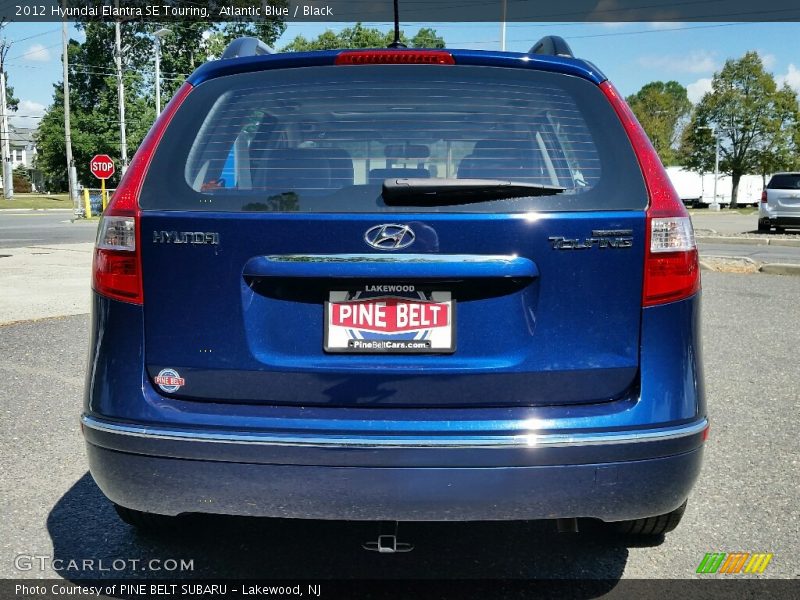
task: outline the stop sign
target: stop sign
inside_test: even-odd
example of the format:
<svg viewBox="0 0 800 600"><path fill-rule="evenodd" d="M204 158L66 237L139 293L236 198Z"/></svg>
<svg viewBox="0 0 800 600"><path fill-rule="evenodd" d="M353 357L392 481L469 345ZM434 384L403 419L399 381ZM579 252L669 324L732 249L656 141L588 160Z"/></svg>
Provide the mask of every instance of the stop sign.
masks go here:
<svg viewBox="0 0 800 600"><path fill-rule="evenodd" d="M113 175L115 171L114 162L108 155L100 154L93 157L90 162L90 169L92 174L99 179L107 179Z"/></svg>

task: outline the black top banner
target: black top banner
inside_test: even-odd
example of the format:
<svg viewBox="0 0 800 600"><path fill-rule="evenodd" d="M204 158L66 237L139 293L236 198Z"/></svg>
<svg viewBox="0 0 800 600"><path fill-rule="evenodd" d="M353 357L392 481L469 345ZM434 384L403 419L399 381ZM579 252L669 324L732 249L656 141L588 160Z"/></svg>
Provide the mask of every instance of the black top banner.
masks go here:
<svg viewBox="0 0 800 600"><path fill-rule="evenodd" d="M559 2L545 2L538 0L399 0L399 16L402 23L463 22L652 22L775 22L800 21L800 3L796 0L697 0L686 1L652 0L563 0ZM85 20L140 20L161 22L194 20L223 21L253 21L278 19L287 22L393 22L393 0L220 0L207 2L183 0L51 0L16 2L0 2L0 19L7 21L45 22Z"/></svg>

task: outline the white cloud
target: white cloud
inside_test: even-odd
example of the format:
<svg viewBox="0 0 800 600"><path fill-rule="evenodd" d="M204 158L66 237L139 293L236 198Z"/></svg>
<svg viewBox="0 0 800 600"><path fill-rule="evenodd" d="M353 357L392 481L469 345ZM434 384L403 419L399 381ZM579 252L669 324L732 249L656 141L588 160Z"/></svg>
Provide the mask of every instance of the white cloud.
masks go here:
<svg viewBox="0 0 800 600"><path fill-rule="evenodd" d="M776 65L777 60L775 55L770 53L765 52L761 50L757 51L765 69L770 70Z"/></svg>
<svg viewBox="0 0 800 600"><path fill-rule="evenodd" d="M21 56L24 60L36 62L46 62L51 59L51 55L48 49L41 44L32 44Z"/></svg>
<svg viewBox="0 0 800 600"><path fill-rule="evenodd" d="M702 78L686 86L688 98L693 104L697 104L702 98L704 94L710 92L712 89L712 78Z"/></svg>
<svg viewBox="0 0 800 600"><path fill-rule="evenodd" d="M713 53L703 50L697 50L681 56L671 55L649 56L642 56L637 60L640 66L650 69L658 69L672 72L695 73L705 73L712 72L718 67Z"/></svg>
<svg viewBox="0 0 800 600"><path fill-rule="evenodd" d="M9 113L9 121L16 127L37 128L41 120L39 117L44 115L46 108L45 106L34 101L26 100L20 100L16 113Z"/></svg>
<svg viewBox="0 0 800 600"><path fill-rule="evenodd" d="M685 23L674 21L657 21L648 23L648 27L655 30L671 29L678 28L685 26Z"/></svg>
<svg viewBox="0 0 800 600"><path fill-rule="evenodd" d="M776 76L776 82L780 88L785 84L787 84L800 94L800 69L793 64L789 64L787 74Z"/></svg>

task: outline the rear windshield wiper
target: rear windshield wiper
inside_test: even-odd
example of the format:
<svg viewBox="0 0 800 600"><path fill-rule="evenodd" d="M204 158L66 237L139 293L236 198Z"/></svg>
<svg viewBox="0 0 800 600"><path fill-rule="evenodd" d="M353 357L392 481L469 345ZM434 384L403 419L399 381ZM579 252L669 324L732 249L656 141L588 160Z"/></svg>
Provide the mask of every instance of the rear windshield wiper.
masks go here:
<svg viewBox="0 0 800 600"><path fill-rule="evenodd" d="M423 178L393 178L384 180L382 188L382 198L387 205L410 206L455 205L491 200L524 197L555 195L566 191L563 187L531 183L489 179Z"/></svg>

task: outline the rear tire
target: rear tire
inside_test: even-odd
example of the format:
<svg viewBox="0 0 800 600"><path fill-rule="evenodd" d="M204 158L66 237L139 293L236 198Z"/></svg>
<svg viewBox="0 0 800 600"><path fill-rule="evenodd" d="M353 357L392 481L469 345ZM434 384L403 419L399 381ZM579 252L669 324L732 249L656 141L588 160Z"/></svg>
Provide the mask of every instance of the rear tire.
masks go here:
<svg viewBox="0 0 800 600"><path fill-rule="evenodd" d="M617 522L611 524L614 531L620 534L630 536L648 537L662 535L671 532L677 527L681 520L686 508L688 500L676 509L666 514L634 520Z"/></svg>
<svg viewBox="0 0 800 600"><path fill-rule="evenodd" d="M766 233L770 232L771 228L771 226L769 222L769 220L764 219L760 219L758 222L758 232L762 233Z"/></svg>
<svg viewBox="0 0 800 600"><path fill-rule="evenodd" d="M177 517L144 512L114 504L114 508L122 521L134 527L138 530L151 532L162 531L175 526L177 521Z"/></svg>

